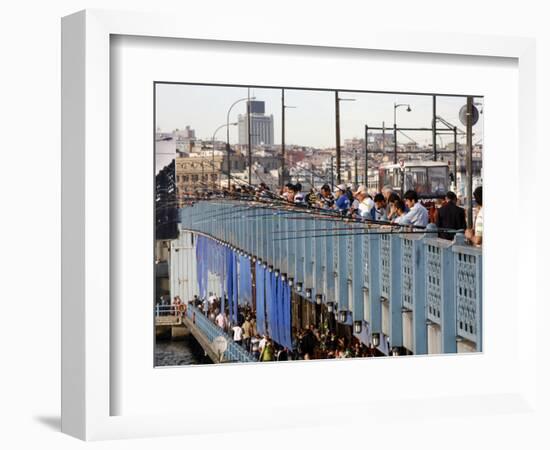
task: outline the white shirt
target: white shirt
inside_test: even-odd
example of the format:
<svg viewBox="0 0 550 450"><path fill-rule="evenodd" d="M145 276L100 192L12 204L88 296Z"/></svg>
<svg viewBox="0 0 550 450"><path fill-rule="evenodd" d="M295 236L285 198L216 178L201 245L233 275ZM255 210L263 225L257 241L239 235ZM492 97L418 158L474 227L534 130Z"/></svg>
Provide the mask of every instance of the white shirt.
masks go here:
<svg viewBox="0 0 550 450"><path fill-rule="evenodd" d="M410 225L425 227L428 225L428 212L426 208L418 202L409 210L410 211L399 218L399 224L404 222L412 224Z"/></svg>
<svg viewBox="0 0 550 450"><path fill-rule="evenodd" d="M369 214L371 210L374 206L374 201L369 197L367 197L360 202L358 207L359 213L361 217L368 217Z"/></svg>
<svg viewBox="0 0 550 450"><path fill-rule="evenodd" d="M406 214L404 214L402 215L397 217L392 221L394 224L403 225L412 225L410 221L406 218Z"/></svg>
<svg viewBox="0 0 550 450"><path fill-rule="evenodd" d="M225 326L225 319L224 315L220 313L220 314L217 315L215 320L217 325L221 328L224 328Z"/></svg>
<svg viewBox="0 0 550 450"><path fill-rule="evenodd" d="M241 327L237 325L232 328L234 333L234 337L233 335L234 341L241 341L242 339L242 329Z"/></svg>
<svg viewBox="0 0 550 450"><path fill-rule="evenodd" d="M476 216L474 223L474 232L475 236L482 237L483 235L483 209L484 208L480 207Z"/></svg>
<svg viewBox="0 0 550 450"><path fill-rule="evenodd" d="M251 340L252 351L258 351L260 350L259 347L260 340L258 338L254 337L252 337Z"/></svg>

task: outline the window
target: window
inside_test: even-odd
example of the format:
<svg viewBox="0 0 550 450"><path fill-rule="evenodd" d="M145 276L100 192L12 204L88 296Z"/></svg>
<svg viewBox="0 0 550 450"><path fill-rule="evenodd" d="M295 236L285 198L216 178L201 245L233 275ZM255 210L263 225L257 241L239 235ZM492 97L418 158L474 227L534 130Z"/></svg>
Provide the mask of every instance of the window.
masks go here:
<svg viewBox="0 0 550 450"><path fill-rule="evenodd" d="M437 195L445 195L447 191L448 175L448 167L432 167L428 169L428 181L430 193Z"/></svg>
<svg viewBox="0 0 550 450"><path fill-rule="evenodd" d="M191 177L191 181L195 182L199 181L199 179L198 175L192 175Z"/></svg>
<svg viewBox="0 0 550 450"><path fill-rule="evenodd" d="M406 169L405 175L404 186L404 192L411 190L415 190L419 194L426 194L428 189L427 182L427 171L425 167L412 167Z"/></svg>

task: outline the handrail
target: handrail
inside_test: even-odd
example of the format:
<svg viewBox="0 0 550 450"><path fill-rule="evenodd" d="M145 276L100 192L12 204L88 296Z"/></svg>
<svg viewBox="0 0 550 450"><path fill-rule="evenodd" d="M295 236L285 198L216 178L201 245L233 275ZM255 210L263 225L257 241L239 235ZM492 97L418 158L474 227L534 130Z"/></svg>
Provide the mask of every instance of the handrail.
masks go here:
<svg viewBox="0 0 550 450"><path fill-rule="evenodd" d="M227 348L223 356L223 361L252 362L257 361L253 356L238 344L222 329L208 319L201 310L191 304L187 305L186 315L199 329L208 340L209 342L213 342L215 338L221 336L225 338L227 342Z"/></svg>
<svg viewBox="0 0 550 450"><path fill-rule="evenodd" d="M473 349L481 352L482 298L482 248L465 245L460 234L453 242L437 238L435 234L403 233L376 234L357 233L335 230L333 234L290 240L279 239L291 235L295 237L297 230L316 229L317 214L302 214L302 220L293 220L286 215L273 214L273 207L256 206L245 214L234 214L242 202L227 200L223 203L197 202L194 206L180 210L181 230L207 237L217 245L229 246L254 258L259 258L302 285L302 291L295 294L305 296L306 288L310 289L308 299L313 302L319 293L324 303L334 302L337 310L346 312L346 321L360 322L372 332L385 334L393 346L405 346L415 354L428 353L428 327L436 326L441 332L441 352L450 353L457 351L457 342L464 341ZM412 343L404 333L405 314L412 314ZM342 218L352 229L368 226L360 223L351 223ZM367 229L375 231L380 225L369 224ZM323 222L323 227L334 227L333 222ZM207 220L214 215L216 220Z"/></svg>

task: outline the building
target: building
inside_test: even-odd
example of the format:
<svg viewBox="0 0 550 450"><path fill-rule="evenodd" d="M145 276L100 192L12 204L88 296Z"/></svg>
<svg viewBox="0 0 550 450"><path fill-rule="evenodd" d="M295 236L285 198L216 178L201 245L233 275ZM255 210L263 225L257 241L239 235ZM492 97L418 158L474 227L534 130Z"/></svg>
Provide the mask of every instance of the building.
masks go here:
<svg viewBox="0 0 550 450"><path fill-rule="evenodd" d="M252 163L261 165L266 171L276 170L280 169L281 165L281 158L280 154L277 154L272 152L268 152L264 150L260 150L253 153L252 158Z"/></svg>
<svg viewBox="0 0 550 450"><path fill-rule="evenodd" d="M174 239L177 237L177 212L175 172L175 163L173 159L172 162L159 171L155 178L156 184L155 211L155 235L157 240Z"/></svg>
<svg viewBox="0 0 550 450"><path fill-rule="evenodd" d="M247 103L250 111L251 143L252 147L263 145L274 145L274 128L273 115L265 116L265 102L261 101L251 101ZM242 145L248 145L248 114L240 114L238 117L238 133L239 137L238 142Z"/></svg>
<svg viewBox="0 0 550 450"><path fill-rule="evenodd" d="M191 154L187 157L177 157L175 160L175 176L177 191L177 199L180 207L184 204L187 196L192 195L196 193L210 190L219 189L225 174L227 173L227 155L222 151L205 151ZM240 154L231 154L231 171L242 171L245 169L246 159Z"/></svg>
<svg viewBox="0 0 550 450"><path fill-rule="evenodd" d="M176 142L173 138L172 133L167 133L157 132L155 142L155 173L158 174L165 166L169 165L176 156Z"/></svg>

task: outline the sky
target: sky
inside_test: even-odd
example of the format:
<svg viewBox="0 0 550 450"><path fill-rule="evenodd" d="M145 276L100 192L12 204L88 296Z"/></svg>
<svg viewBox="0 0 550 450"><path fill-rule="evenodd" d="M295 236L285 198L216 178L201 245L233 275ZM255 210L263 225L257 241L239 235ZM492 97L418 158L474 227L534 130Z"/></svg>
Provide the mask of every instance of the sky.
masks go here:
<svg viewBox="0 0 550 450"><path fill-rule="evenodd" d="M227 121L227 112L232 103L249 95L247 87L190 85L182 84L156 84L156 126L163 131L170 132L177 128L182 129L188 125L196 131L197 138L210 140L215 130ZM364 138L364 126L380 127L384 124L390 133L393 127L394 103L410 104L411 112L407 112L405 106L397 109L397 127L431 127L432 109L432 96L385 93L340 92L339 97L343 99L340 103L341 142L351 137ZM335 95L333 91L318 91L285 89L285 105L294 107L286 109L286 120L285 145L298 145L322 148L335 147ZM250 88L250 96L265 102L265 112L274 116L275 145L281 143L281 88ZM437 114L458 127L464 129L458 118L460 108L466 104L466 97L437 97ZM406 132L408 136L421 145L431 143L431 132ZM236 122L239 114L246 113L246 102L242 101L236 104L231 111L229 122ZM473 130L475 144L483 137L483 114ZM237 126L230 126L230 143L236 143L238 138ZM442 136L437 142L444 145L452 140L452 136ZM216 135L216 140L225 140L226 132L223 128ZM411 140L400 134L397 142L406 143ZM482 103L482 98L474 101Z"/></svg>

